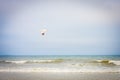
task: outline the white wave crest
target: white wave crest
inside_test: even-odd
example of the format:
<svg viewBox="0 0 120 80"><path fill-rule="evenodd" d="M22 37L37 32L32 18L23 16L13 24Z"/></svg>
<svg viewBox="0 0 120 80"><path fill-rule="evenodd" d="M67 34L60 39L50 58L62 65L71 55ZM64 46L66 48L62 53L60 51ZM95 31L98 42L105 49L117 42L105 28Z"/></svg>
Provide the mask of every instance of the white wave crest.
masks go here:
<svg viewBox="0 0 120 80"><path fill-rule="evenodd" d="M59 63L63 61L62 59L52 59L54 60L50 59L52 60L19 60L17 61L18 60L14 61L9 60L11 61L6 60L4 61L0 61L0 63L10 63L19 64L32 63Z"/></svg>
<svg viewBox="0 0 120 80"><path fill-rule="evenodd" d="M97 72L103 73L108 72L112 72L117 73L115 72L120 73L120 69L118 70L117 68L116 70L110 69L103 69L105 70L97 69L91 69L87 68L89 69L84 68L80 69L76 69L64 68L63 69L59 68L27 68L23 69L0 69L0 72L86 72L84 73L88 72L92 73Z"/></svg>
<svg viewBox="0 0 120 80"><path fill-rule="evenodd" d="M110 63L113 63L118 66L120 65L120 61L116 61L112 60L114 61L110 61Z"/></svg>

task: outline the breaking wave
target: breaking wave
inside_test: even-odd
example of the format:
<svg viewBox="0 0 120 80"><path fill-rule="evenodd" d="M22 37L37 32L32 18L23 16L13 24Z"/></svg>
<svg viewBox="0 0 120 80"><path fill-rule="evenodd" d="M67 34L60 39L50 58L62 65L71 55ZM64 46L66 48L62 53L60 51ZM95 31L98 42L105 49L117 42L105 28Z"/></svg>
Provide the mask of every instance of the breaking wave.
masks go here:
<svg viewBox="0 0 120 80"><path fill-rule="evenodd" d="M120 66L120 61L116 60L117 61L113 60L95 60L97 61L93 61L93 63L102 64L109 65L113 65Z"/></svg>
<svg viewBox="0 0 120 80"><path fill-rule="evenodd" d="M9 60L11 61L5 60L1 60L0 63L8 63L19 64L32 63L59 63L63 62L63 59L54 59L52 60L19 60L17 61L18 60L14 61Z"/></svg>
<svg viewBox="0 0 120 80"><path fill-rule="evenodd" d="M120 60L86 60L88 61L84 60L82 60L68 59L70 60L66 59L42 59L40 60L0 60L0 64L1 64L0 68L0 72L103 72L101 73L106 72L115 72L120 73ZM12 65L14 67L10 67L11 65L9 66L9 64L22 64L20 65ZM23 65L25 64L31 64L29 65ZM4 65L4 64L8 64L8 65ZM60 63L62 64L57 64ZM52 65L49 65L50 64Z"/></svg>
<svg viewBox="0 0 120 80"><path fill-rule="evenodd" d="M51 59L47 60L43 59L44 60L14 60L16 61L12 60L14 61L8 60L0 60L0 63L11 64L25 64L29 63L33 64L37 63L35 64L46 63L61 63L67 61L68 64L70 64L74 65L74 61L76 65L76 63L82 65L82 64L86 65L84 64L89 65L101 65L105 66L103 65L114 66L120 66L120 61L118 60L97 60L91 61L93 60L84 62L80 61L75 60L77 61L75 61L62 59Z"/></svg>

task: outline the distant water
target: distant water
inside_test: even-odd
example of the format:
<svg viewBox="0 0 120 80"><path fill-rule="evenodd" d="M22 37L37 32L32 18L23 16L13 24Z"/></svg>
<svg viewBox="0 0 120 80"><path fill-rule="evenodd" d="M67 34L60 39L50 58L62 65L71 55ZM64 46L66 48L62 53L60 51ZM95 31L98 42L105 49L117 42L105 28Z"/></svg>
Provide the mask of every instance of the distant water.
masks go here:
<svg viewBox="0 0 120 80"><path fill-rule="evenodd" d="M46 55L42 56L44 55L40 56L0 56L0 72L120 72L120 56L111 55L107 56L109 55L100 56L96 55L98 56L92 55L94 56L90 56L86 55L88 56L73 55L67 56L69 55L60 55L62 56L54 55L49 55L51 56Z"/></svg>

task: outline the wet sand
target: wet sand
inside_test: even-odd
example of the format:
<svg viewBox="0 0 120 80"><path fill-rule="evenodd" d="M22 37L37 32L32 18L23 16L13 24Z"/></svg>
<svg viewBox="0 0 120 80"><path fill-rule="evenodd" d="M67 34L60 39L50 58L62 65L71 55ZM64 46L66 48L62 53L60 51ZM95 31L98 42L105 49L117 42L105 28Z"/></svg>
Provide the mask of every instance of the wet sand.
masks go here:
<svg viewBox="0 0 120 80"><path fill-rule="evenodd" d="M27 73L19 72L0 72L0 80L120 80L120 73L96 73L98 72L94 73L86 73L72 72L30 72L32 73L28 72L30 73L25 72Z"/></svg>

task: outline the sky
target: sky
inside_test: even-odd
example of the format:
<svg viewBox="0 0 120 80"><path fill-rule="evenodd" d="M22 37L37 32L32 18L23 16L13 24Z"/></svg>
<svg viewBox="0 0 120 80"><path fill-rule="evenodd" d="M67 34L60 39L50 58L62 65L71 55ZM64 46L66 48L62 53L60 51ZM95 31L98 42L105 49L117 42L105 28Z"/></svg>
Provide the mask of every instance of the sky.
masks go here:
<svg viewBox="0 0 120 80"><path fill-rule="evenodd" d="M119 37L120 31L120 0L0 0L0 55L120 55L120 35ZM39 31L43 29L47 29L46 35L44 36L41 35Z"/></svg>

